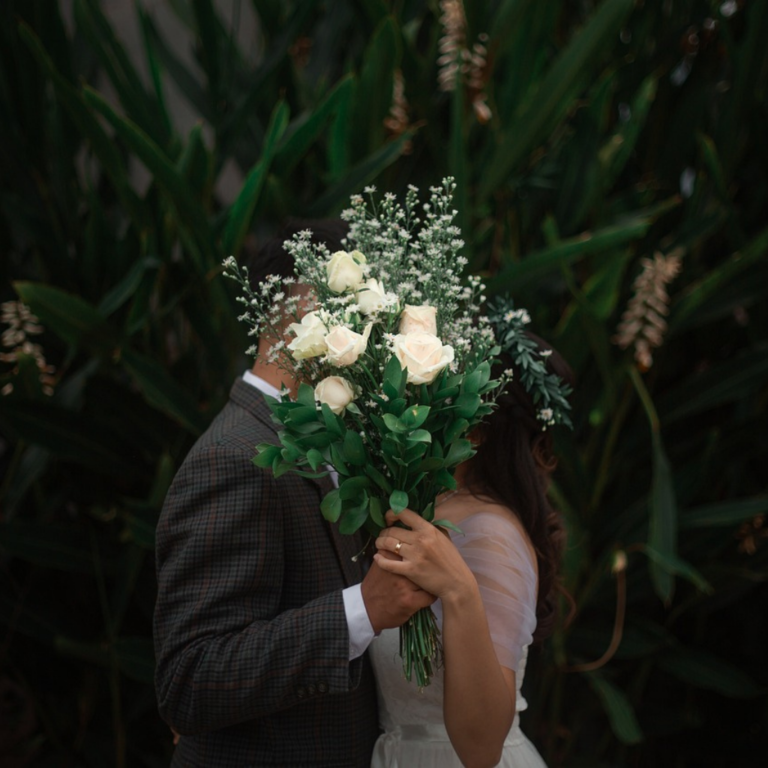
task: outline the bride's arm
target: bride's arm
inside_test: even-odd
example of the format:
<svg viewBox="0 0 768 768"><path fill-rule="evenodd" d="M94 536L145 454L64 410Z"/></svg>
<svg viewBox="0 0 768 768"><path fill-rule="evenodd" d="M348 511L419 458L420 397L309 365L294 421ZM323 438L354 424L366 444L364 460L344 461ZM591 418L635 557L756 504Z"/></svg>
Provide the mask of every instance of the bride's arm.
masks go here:
<svg viewBox="0 0 768 768"><path fill-rule="evenodd" d="M379 549L394 553L399 541L401 561L377 555L377 561L382 568L406 575L424 589L441 598L443 617L443 644L445 656L445 680L444 711L445 723L451 742L465 766L493 766L499 762L504 741L515 716L515 675L511 668L499 664L498 646L494 644L478 581L467 562L478 561L474 567L483 582L483 570L494 557L505 559L503 553L494 552L495 545L487 535L474 536L475 557L471 551L461 553L448 538L416 514L406 510L396 517L390 513L389 522L400 520L412 529L391 528L384 531L377 542ZM515 668L517 659L507 653L504 660ZM515 618L505 615L507 627Z"/></svg>

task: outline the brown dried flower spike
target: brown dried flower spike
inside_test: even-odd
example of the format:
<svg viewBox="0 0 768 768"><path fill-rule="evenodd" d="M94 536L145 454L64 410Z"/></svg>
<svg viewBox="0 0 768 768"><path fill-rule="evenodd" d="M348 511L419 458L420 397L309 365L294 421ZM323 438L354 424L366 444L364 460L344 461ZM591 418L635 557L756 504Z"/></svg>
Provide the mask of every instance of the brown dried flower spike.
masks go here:
<svg viewBox="0 0 768 768"><path fill-rule="evenodd" d="M665 256L657 252L653 259L645 258L641 262L643 268L633 284L633 294L623 315L612 342L625 349L634 344L634 356L641 370L647 371L653 364L652 349L660 347L667 327L664 317L668 314L669 297L667 291L667 286L679 273L681 266L681 253L677 251Z"/></svg>
<svg viewBox="0 0 768 768"><path fill-rule="evenodd" d="M47 364L42 347L30 341L28 336L41 334L44 330L38 319L24 303L15 301L8 301L0 305L0 322L8 326L3 332L0 341L2 345L7 351L0 353L0 362L15 363L14 374L18 372L18 361L21 356L26 355L32 357L36 361L43 392L48 395L53 394L54 378L55 367ZM0 394L5 395L10 394L13 390L13 383L9 382L0 390Z"/></svg>
<svg viewBox="0 0 768 768"><path fill-rule="evenodd" d="M485 85L488 66L486 44L488 36L481 33L470 51L466 39L466 18L461 0L439 0L442 13L440 21L444 30L439 42L440 55L437 61L439 67L438 82L440 89L445 92L453 92L459 83L466 83L474 111L478 121L485 124L492 118L492 113L487 103Z"/></svg>

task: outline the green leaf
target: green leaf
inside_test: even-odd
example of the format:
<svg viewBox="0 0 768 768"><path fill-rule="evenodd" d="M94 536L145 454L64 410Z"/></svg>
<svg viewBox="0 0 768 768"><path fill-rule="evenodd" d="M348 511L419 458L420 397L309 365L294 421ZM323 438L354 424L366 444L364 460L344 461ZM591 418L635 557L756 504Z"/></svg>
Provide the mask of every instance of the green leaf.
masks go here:
<svg viewBox="0 0 768 768"><path fill-rule="evenodd" d="M408 494L401 490L395 490L390 494L389 501L390 508L396 513L398 513L407 508L409 503Z"/></svg>
<svg viewBox="0 0 768 768"><path fill-rule="evenodd" d="M328 190L309 206L305 213L308 218L331 215L347 204L351 195L375 180L382 171L397 160L401 156L404 147L413 137L415 131L411 130L386 143L346 173L341 180Z"/></svg>
<svg viewBox="0 0 768 768"><path fill-rule="evenodd" d="M706 272L704 277L685 290L681 299L673 306L669 323L670 332L685 328L695 323L697 314L706 308L708 303L738 276L754 265L763 261L768 250L768 228L765 228L745 247Z"/></svg>
<svg viewBox="0 0 768 768"><path fill-rule="evenodd" d="M64 106L81 135L87 139L119 197L136 226L143 226L145 215L137 196L130 185L127 170L118 149L84 102L82 96L59 72L47 53L41 42L29 26L22 21L19 25L19 34L29 48L41 67L51 80L58 98Z"/></svg>
<svg viewBox="0 0 768 768"><path fill-rule="evenodd" d="M196 264L201 271L206 270L212 265L210 257L212 246L212 240L206 212L192 196L187 183L167 156L153 140L134 123L118 114L101 94L85 85L84 90L84 99L112 124L116 132L133 151L154 177L159 186L167 193L168 199L176 210L181 221L195 237L196 244L203 254L208 254L208 260Z"/></svg>
<svg viewBox="0 0 768 768"><path fill-rule="evenodd" d="M367 464L364 469L366 473L376 484L383 491L389 495L392 491L392 485L380 471L370 464Z"/></svg>
<svg viewBox="0 0 768 768"><path fill-rule="evenodd" d="M467 393L459 395L454 402L453 407L456 413L460 418L469 419L474 417L482 402L480 396L476 394Z"/></svg>
<svg viewBox="0 0 768 768"><path fill-rule="evenodd" d="M330 408L326 403L321 403L321 410L326 428L330 433L336 437L340 437L345 433L345 428L342 419L332 412Z"/></svg>
<svg viewBox="0 0 768 768"><path fill-rule="evenodd" d="M471 458L475 451L471 442L465 439L460 439L453 442L450 446L444 462L446 467L451 467L456 466Z"/></svg>
<svg viewBox="0 0 768 768"><path fill-rule="evenodd" d="M180 386L163 365L131 349L123 348L120 359L123 366L133 379L147 402L169 416L195 435L201 434L207 426L209 420L199 411L197 403L188 391Z"/></svg>
<svg viewBox="0 0 768 768"><path fill-rule="evenodd" d="M355 533L364 525L368 518L369 512L369 501L367 493L363 492L362 499L360 504L351 508L343 510L343 514L339 526L339 531L343 534L347 535Z"/></svg>
<svg viewBox="0 0 768 768"><path fill-rule="evenodd" d="M673 553L663 552L650 545L646 545L642 548L658 571L672 576L676 575L685 578L706 594L710 594L714 592L713 588L697 569Z"/></svg>
<svg viewBox="0 0 768 768"><path fill-rule="evenodd" d="M768 498L750 498L746 499L736 499L725 502L705 505L688 510L681 514L679 528L684 529L691 529L717 527L731 527L754 517L768 513Z"/></svg>
<svg viewBox="0 0 768 768"><path fill-rule="evenodd" d="M450 444L457 438L464 434L469 427L469 423L466 419L460 418L449 423L445 430L445 435L444 440L446 444Z"/></svg>
<svg viewBox="0 0 768 768"><path fill-rule="evenodd" d="M333 113L339 108L339 104L348 102L354 83L354 77L350 74L341 79L325 97L321 103L295 121L294 125L288 127L274 154L273 163L274 171L277 176L286 177L307 152L312 144L319 137L324 126Z"/></svg>
<svg viewBox="0 0 768 768"><path fill-rule="evenodd" d="M408 427L402 424L399 418L389 413L385 413L382 418L388 430L393 433L398 434L403 434L409 431Z"/></svg>
<svg viewBox="0 0 768 768"><path fill-rule="evenodd" d="M339 487L339 492L340 498L344 501L356 500L362 498L363 493L370 485L370 481L367 477L361 476L355 476L343 480Z"/></svg>
<svg viewBox="0 0 768 768"><path fill-rule="evenodd" d="M599 673L591 672L585 674L588 681L600 700L607 715L613 732L622 743L629 745L640 743L644 738L631 704L623 691Z"/></svg>
<svg viewBox="0 0 768 768"><path fill-rule="evenodd" d="M306 455L307 460L312 469L316 470L325 464L325 460L323 454L316 449L310 449Z"/></svg>
<svg viewBox="0 0 768 768"><path fill-rule="evenodd" d="M308 407L316 408L316 402L313 387L303 381L299 386L297 395L296 402Z"/></svg>
<svg viewBox="0 0 768 768"><path fill-rule="evenodd" d="M344 452L347 462L354 466L361 467L365 466L368 461L368 455L361 437L354 429L348 429L344 438Z"/></svg>
<svg viewBox="0 0 768 768"><path fill-rule="evenodd" d="M104 316L92 305L81 298L49 285L40 283L16 282L14 288L23 302L27 304L44 325L73 347L83 346L99 354L106 355L111 353L118 342L116 333L108 324Z"/></svg>
<svg viewBox="0 0 768 768"><path fill-rule="evenodd" d="M123 278L106 293L99 303L98 312L106 318L118 309L136 293L143 278L148 271L157 269L162 265L159 260L151 257L144 257L136 260Z"/></svg>
<svg viewBox="0 0 768 768"><path fill-rule="evenodd" d="M154 645L151 638L139 637L120 637L114 642L113 649L117 659L119 669L128 677L139 682L149 685L153 684L155 666Z"/></svg>
<svg viewBox="0 0 768 768"><path fill-rule="evenodd" d="M127 480L135 479L139 474L140 465L135 464L131 459L135 454L120 438L91 420L83 418L82 414L68 410L49 402L12 400L0 397L0 423L4 432L15 439L39 446L62 461L83 465L92 471Z"/></svg>
<svg viewBox="0 0 768 768"><path fill-rule="evenodd" d="M563 240L548 248L528 254L524 259L501 270L497 276L487 281L489 293L493 295L507 291L518 291L525 285L560 271L562 267L587 255L602 254L610 255L613 250L645 235L652 223L652 217L648 216L629 220L623 223L606 227L595 232L585 232L572 238ZM676 199L669 204L678 205Z"/></svg>
<svg viewBox="0 0 768 768"><path fill-rule="evenodd" d="M658 658L659 667L678 679L697 688L714 691L729 698L749 698L763 694L766 690L739 668L706 651L695 648L676 648L665 653Z"/></svg>
<svg viewBox="0 0 768 768"><path fill-rule="evenodd" d="M384 513L382 500L377 497L371 497L369 501L369 512L370 518L374 523L377 526L382 529L387 525L384 517Z"/></svg>
<svg viewBox="0 0 768 768"><path fill-rule="evenodd" d="M63 571L93 574L95 570L93 551L90 537L87 530L70 525L49 523L44 524L28 521L16 520L0 525L0 550L8 556L17 558L41 566ZM110 560L102 564L111 568Z"/></svg>
<svg viewBox="0 0 768 768"><path fill-rule="evenodd" d="M526 155L546 138L555 124L570 107L586 74L591 71L593 61L610 50L610 42L616 39L633 4L633 0L604 0L588 22L571 40L536 88L521 107L512 123L514 130L509 130L499 144L491 160L487 165L479 191L479 199L487 200L523 162Z"/></svg>
<svg viewBox="0 0 768 768"><path fill-rule="evenodd" d="M436 527L446 528L460 535L463 535L463 530L450 521L446 519L440 519L438 520L434 520L433 523Z"/></svg>
<svg viewBox="0 0 768 768"><path fill-rule="evenodd" d="M659 400L658 410L664 423L669 424L679 420L714 408L723 404L741 400L760 390L768 379L768 345L758 343L750 349L728 361L714 366L683 381L680 386Z"/></svg>
<svg viewBox="0 0 768 768"><path fill-rule="evenodd" d="M339 519L342 508L342 501L338 489L335 489L326 494L321 503L321 511L325 519L333 523Z"/></svg>
<svg viewBox="0 0 768 768"><path fill-rule="evenodd" d="M424 443L432 443L432 437L431 433L426 430L420 429L410 433L407 437L407 442Z"/></svg>
<svg viewBox="0 0 768 768"><path fill-rule="evenodd" d="M168 141L170 134L169 127L154 99L147 93L139 76L132 62L96 0L76 0L74 6L75 16L79 32L83 33L99 59L126 112L137 125L157 142L164 144Z"/></svg>
<svg viewBox="0 0 768 768"><path fill-rule="evenodd" d="M263 146L261 158L251 169L237 198L230 209L222 241L222 248L227 255L237 255L240 251L251 222L265 179L270 167L277 143L283 134L288 123L289 109L285 102L281 101L273 110Z"/></svg>
<svg viewBox="0 0 768 768"><path fill-rule="evenodd" d="M653 477L650 500L649 548L659 552L667 560L676 558L677 538L677 508L671 468L658 432L653 432ZM651 575L655 590L661 599L667 604L671 601L673 589L673 580L670 571L652 557L651 564Z"/></svg>
<svg viewBox="0 0 768 768"><path fill-rule="evenodd" d="M400 422L406 427L413 430L421 427L428 417L430 412L430 407L417 405L407 408L400 417Z"/></svg>

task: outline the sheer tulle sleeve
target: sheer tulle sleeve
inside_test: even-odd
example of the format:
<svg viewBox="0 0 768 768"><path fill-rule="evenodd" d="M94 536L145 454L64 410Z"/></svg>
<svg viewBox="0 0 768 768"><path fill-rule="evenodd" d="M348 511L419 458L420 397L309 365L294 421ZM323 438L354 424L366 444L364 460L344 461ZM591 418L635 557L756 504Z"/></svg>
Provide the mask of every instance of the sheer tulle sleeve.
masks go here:
<svg viewBox="0 0 768 768"><path fill-rule="evenodd" d="M497 514L485 512L469 516L459 524L463 534L452 532L451 537L478 582L492 639L500 665L517 671L523 648L531 643L536 624L537 577L533 560L523 535L513 522ZM434 605L441 620L439 601Z"/></svg>

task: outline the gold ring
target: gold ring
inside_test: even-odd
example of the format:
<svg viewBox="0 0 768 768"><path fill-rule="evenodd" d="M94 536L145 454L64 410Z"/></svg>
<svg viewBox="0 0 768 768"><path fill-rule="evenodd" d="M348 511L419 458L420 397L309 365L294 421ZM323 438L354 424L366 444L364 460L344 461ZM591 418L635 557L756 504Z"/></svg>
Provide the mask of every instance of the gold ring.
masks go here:
<svg viewBox="0 0 768 768"><path fill-rule="evenodd" d="M402 546L402 542L400 541L398 541L395 548L395 551L398 555L400 552L400 550Z"/></svg>

